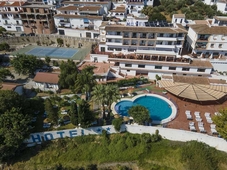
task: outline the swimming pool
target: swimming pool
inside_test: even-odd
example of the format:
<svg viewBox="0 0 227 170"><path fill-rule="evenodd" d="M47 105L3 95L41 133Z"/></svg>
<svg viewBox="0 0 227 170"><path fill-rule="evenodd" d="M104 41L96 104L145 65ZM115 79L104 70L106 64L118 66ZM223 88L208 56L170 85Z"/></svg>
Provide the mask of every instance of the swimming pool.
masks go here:
<svg viewBox="0 0 227 170"><path fill-rule="evenodd" d="M177 111L176 106L169 100L162 96L154 94L148 94L144 95L140 95L135 97L131 99L123 99L117 103L113 104L113 110L115 110L115 113L120 115L123 116L129 116L128 114L128 110L133 106L137 105L141 105L147 108L149 111L150 116L153 122L158 124L161 123L161 124L164 123L168 122L174 119L176 115Z"/></svg>

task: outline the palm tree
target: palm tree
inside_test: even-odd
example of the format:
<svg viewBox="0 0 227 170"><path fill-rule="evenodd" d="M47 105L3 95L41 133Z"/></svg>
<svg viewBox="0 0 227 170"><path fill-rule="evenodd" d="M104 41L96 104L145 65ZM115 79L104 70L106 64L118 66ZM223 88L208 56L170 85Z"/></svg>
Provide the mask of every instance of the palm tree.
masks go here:
<svg viewBox="0 0 227 170"><path fill-rule="evenodd" d="M105 100L106 102L105 93L105 86L101 84L99 84L93 87L93 89L92 94L91 92L92 96L92 100L96 103L102 106L102 109L103 119L105 119Z"/></svg>
<svg viewBox="0 0 227 170"><path fill-rule="evenodd" d="M120 99L120 94L119 89L117 85L110 84L105 86L105 91L106 103L108 107L108 118L110 118L111 106L112 103L115 102Z"/></svg>
<svg viewBox="0 0 227 170"><path fill-rule="evenodd" d="M82 70L80 74L77 75L77 78L75 84L75 90L76 92L85 90L86 100L89 99L90 99L92 89L96 84L96 82L93 70L95 68L91 66L88 66L86 67Z"/></svg>

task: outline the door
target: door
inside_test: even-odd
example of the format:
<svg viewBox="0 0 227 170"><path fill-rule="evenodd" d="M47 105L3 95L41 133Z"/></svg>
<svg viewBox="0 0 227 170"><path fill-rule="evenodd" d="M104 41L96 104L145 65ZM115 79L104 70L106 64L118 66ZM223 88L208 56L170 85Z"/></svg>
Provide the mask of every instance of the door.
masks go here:
<svg viewBox="0 0 227 170"><path fill-rule="evenodd" d="M22 31L21 27L16 27L16 31L18 32L22 32Z"/></svg>
<svg viewBox="0 0 227 170"><path fill-rule="evenodd" d="M59 35L65 35L65 31L63 30L59 30Z"/></svg>

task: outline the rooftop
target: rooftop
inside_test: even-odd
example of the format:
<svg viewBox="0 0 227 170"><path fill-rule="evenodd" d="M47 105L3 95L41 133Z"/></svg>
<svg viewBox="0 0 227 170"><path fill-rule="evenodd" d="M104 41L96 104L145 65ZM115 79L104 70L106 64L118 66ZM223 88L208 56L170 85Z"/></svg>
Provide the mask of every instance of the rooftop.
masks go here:
<svg viewBox="0 0 227 170"><path fill-rule="evenodd" d="M34 78L34 81L37 82L45 83L58 84L59 78L59 74L51 73L42 72L38 72Z"/></svg>
<svg viewBox="0 0 227 170"><path fill-rule="evenodd" d="M1 84L2 86L2 88L0 90L13 90L17 87L19 86L23 86L23 84L13 83L12 83L5 82Z"/></svg>
<svg viewBox="0 0 227 170"><path fill-rule="evenodd" d="M82 4L86 5L87 4L97 5L101 4L99 5L109 4L109 2L88 2L74 1L65 1L61 3L64 4L73 4L77 5L75 4L81 5Z"/></svg>
<svg viewBox="0 0 227 170"><path fill-rule="evenodd" d="M76 15L62 14L56 14L54 17L69 18L82 18L93 19L102 20L103 18L103 16L99 16L85 15Z"/></svg>
<svg viewBox="0 0 227 170"><path fill-rule="evenodd" d="M185 14L174 14L174 16L173 14L174 18L185 18Z"/></svg>
<svg viewBox="0 0 227 170"><path fill-rule="evenodd" d="M99 6L88 6L80 7L69 5L69 6L58 8L59 11L73 11L77 10L82 11L97 11L101 9L101 7Z"/></svg>
<svg viewBox="0 0 227 170"><path fill-rule="evenodd" d="M220 35L227 34L227 27L225 26L210 26L203 24L198 24L194 25L190 25L190 26L196 33L201 34L218 34Z"/></svg>

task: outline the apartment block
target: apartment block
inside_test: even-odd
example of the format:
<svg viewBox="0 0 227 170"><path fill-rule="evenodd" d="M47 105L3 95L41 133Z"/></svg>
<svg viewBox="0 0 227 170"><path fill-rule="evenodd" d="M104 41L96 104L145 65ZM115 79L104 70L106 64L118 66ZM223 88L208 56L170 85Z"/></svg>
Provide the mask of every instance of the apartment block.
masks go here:
<svg viewBox="0 0 227 170"><path fill-rule="evenodd" d="M0 3L0 26L4 27L7 31L19 32L23 32L24 31L21 18L20 17L20 13L22 10L22 5L25 3L21 1L15 1L9 2L3 1L1 2Z"/></svg>
<svg viewBox="0 0 227 170"><path fill-rule="evenodd" d="M110 22L103 23L100 27L100 38L99 51L104 52L125 53L146 54L151 55L154 53L163 52L167 51L176 55L181 53L183 47L185 36L187 32L184 27L179 24L170 24L166 22L161 21L157 22L158 21L148 22L141 22L137 21L137 22L128 23L128 22L124 23Z"/></svg>
<svg viewBox="0 0 227 170"><path fill-rule="evenodd" d="M20 13L23 24L24 32L26 33L45 34L51 34L56 32L56 29L53 16L54 16L55 12L53 8L55 6L50 5L38 4L33 4L27 3L22 6L22 12Z"/></svg>
<svg viewBox="0 0 227 170"><path fill-rule="evenodd" d="M207 24L194 24L189 26L189 28L187 38L187 46L189 50L191 50L194 55L199 58L204 58L215 59L226 58L227 56L227 27L225 26L214 26Z"/></svg>
<svg viewBox="0 0 227 170"><path fill-rule="evenodd" d="M225 13L226 15L227 11L227 4L226 0L203 0L201 1L208 5L216 5L217 6L217 10L223 12L221 13Z"/></svg>

